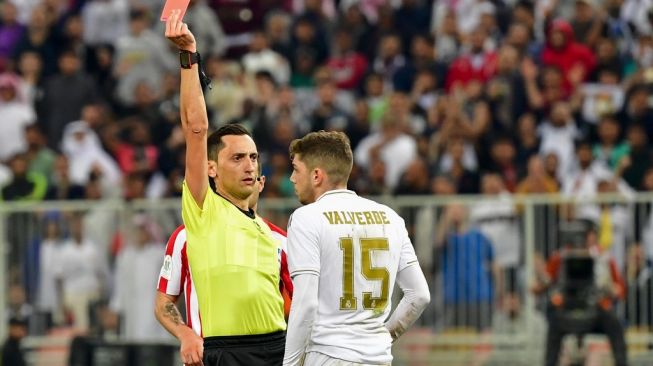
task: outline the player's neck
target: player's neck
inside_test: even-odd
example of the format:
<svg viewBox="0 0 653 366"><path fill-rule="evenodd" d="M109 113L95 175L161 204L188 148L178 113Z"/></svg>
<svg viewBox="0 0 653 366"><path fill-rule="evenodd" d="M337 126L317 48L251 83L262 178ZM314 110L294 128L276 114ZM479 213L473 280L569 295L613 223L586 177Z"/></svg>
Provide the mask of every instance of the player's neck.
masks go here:
<svg viewBox="0 0 653 366"><path fill-rule="evenodd" d="M347 188L346 184L325 184L327 185L322 185L315 188L314 193L314 201L316 200L324 194L330 191L337 190L347 189Z"/></svg>

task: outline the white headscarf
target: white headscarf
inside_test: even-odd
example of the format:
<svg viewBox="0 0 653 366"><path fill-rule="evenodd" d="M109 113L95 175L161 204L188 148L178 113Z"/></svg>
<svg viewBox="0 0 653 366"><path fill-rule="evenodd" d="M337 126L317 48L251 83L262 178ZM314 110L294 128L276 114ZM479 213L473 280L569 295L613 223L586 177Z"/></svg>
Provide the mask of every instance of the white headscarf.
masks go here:
<svg viewBox="0 0 653 366"><path fill-rule="evenodd" d="M99 167L104 181L110 184L120 184L121 173L117 164L103 148L97 134L90 128L86 122L81 120L69 123L65 128L61 147L63 152L69 160L69 170L70 178L73 183L83 185L88 182L89 176L95 166Z"/></svg>

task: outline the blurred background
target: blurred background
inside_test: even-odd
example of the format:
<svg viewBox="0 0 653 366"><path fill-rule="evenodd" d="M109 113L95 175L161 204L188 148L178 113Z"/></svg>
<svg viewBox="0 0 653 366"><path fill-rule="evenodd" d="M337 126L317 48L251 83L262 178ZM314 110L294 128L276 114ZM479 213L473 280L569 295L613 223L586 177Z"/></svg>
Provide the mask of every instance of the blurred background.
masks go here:
<svg viewBox="0 0 653 366"><path fill-rule="evenodd" d="M185 20L195 35L213 88L204 90L212 129L239 120L254 134L267 180L259 213L283 228L297 203L289 180L288 143L311 130L343 130L351 139L355 161L349 187L390 205L404 217L432 292L432 303L414 328L394 347L396 365L543 365L547 333L555 308L579 321L596 303L616 318L633 366L653 364L653 216L651 210L653 199L653 0L191 0ZM0 5L0 302L4 366L17 365L21 357L29 365L177 365L176 344L152 316L154 293L167 238L181 222L179 198L184 169L184 139L179 124L179 69L177 52L165 40L160 16L163 0L4 0ZM612 364L611 351L604 330L579 325L562 340L562 363ZM591 248L593 264L588 268L566 256L570 247ZM572 301L557 302L558 296L590 291L585 304L570 308ZM569 239L569 222L584 224L582 240ZM583 283L579 291L568 292L572 283Z"/></svg>

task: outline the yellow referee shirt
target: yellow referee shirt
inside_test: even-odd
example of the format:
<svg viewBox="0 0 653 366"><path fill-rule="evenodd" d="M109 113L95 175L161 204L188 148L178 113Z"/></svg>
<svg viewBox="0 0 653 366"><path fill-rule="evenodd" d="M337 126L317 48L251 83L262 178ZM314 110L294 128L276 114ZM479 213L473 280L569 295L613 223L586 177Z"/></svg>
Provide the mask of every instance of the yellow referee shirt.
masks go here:
<svg viewBox="0 0 653 366"><path fill-rule="evenodd" d="M198 207L184 181L182 195L182 217L186 228L187 238L187 253L192 279L197 295L203 337L266 334L286 329L283 308L283 299L279 289L279 259L280 243L272 238L269 227L258 216L254 219L250 218L230 202L208 189L202 210Z"/></svg>

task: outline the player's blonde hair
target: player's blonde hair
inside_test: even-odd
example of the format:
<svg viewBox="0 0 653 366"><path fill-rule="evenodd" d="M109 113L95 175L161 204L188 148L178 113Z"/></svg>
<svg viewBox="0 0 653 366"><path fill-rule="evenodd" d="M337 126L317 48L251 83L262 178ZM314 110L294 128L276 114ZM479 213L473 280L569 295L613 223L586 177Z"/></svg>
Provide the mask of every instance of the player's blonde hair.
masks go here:
<svg viewBox="0 0 653 366"><path fill-rule="evenodd" d="M330 182L334 184L346 184L352 169L353 163L353 155L349 138L343 132L329 131L310 132L302 138L293 140L290 145L289 150L291 159L297 156L304 162L309 170L317 168L323 169L326 173Z"/></svg>

